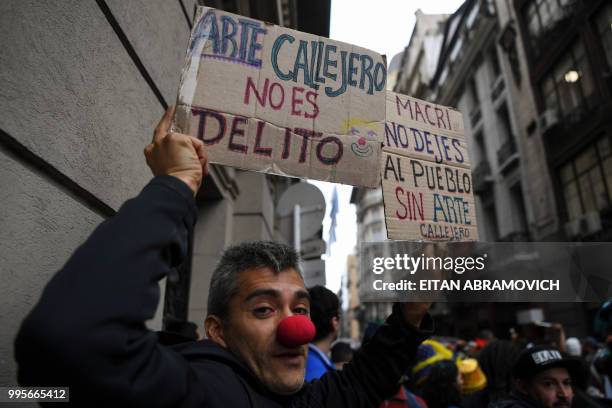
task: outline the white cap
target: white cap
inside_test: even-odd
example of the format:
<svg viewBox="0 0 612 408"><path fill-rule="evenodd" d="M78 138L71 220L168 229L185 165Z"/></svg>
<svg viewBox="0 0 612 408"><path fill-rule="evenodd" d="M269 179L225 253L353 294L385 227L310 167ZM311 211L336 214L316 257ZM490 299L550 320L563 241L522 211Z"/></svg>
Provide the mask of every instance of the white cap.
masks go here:
<svg viewBox="0 0 612 408"><path fill-rule="evenodd" d="M566 351L569 356L576 357L580 357L582 354L582 347L579 339L575 337L571 337L566 340Z"/></svg>

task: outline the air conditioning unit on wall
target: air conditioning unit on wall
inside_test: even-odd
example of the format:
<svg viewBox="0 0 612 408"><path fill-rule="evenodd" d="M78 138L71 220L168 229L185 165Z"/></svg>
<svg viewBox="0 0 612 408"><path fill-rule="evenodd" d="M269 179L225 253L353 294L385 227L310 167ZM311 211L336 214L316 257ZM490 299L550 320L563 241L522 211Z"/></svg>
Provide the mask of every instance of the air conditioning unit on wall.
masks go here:
<svg viewBox="0 0 612 408"><path fill-rule="evenodd" d="M576 219L572 220L565 224L565 229L566 235L570 238L578 238L590 235L599 231L602 229L601 219L598 212L589 212L583 216Z"/></svg>
<svg viewBox="0 0 612 408"><path fill-rule="evenodd" d="M547 109L539 116L539 126L542 134L545 134L551 130L559 124L559 117L557 111L552 109Z"/></svg>

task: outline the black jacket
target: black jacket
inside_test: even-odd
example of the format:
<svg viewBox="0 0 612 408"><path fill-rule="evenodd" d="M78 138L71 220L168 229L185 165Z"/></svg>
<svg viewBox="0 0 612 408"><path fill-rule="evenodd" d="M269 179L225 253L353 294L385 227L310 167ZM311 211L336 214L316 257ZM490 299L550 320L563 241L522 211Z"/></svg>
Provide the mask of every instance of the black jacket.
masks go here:
<svg viewBox="0 0 612 408"><path fill-rule="evenodd" d="M487 408L545 408L544 405L533 399L532 398L517 391L513 391L507 399L489 404ZM601 408L609 406L609 400L600 399L596 399L589 396L584 392L578 389L574 388L574 395L572 401L571 406L577 408ZM476 408L478 405L474 405Z"/></svg>
<svg viewBox="0 0 612 408"><path fill-rule="evenodd" d="M126 202L114 217L102 223L47 285L39 302L23 323L15 343L19 384L26 386L70 386L70 400L80 406L205 407L348 406L378 406L379 402L395 393L399 378L414 358L417 346L426 338L426 333L412 328L401 320L398 306L375 336L343 371L330 373L321 380L304 386L297 394L282 397L268 392L246 366L233 355L210 341L190 342L169 347L158 344L157 334L146 329L145 321L153 317L159 298L158 280L167 274L171 267L185 261L189 234L195 222L196 208L191 190L177 178L164 176L153 179L137 197ZM431 327L431 320L427 316L422 325Z"/></svg>
<svg viewBox="0 0 612 408"><path fill-rule="evenodd" d="M507 399L496 402L489 404L489 408L544 408L544 406L538 402L534 400L528 396L515 390L511 392L510 396Z"/></svg>

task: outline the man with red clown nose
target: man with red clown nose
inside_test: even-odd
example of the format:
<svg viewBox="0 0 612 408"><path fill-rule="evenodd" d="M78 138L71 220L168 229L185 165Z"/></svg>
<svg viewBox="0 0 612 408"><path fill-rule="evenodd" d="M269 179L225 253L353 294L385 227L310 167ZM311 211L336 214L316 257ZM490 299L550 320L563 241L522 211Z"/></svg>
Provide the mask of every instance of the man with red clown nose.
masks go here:
<svg viewBox="0 0 612 408"><path fill-rule="evenodd" d="M314 328L309 319L309 295L300 272L298 255L288 246L272 242L250 242L231 247L223 254L212 276L205 325L207 339L168 346L159 344L156 334L146 329L145 321L153 317L159 298L158 280L187 258L188 238L195 224L196 207L194 198L206 174L207 158L202 142L190 136L169 132L173 110L169 109L156 129L152 143L145 148L147 163L155 176L138 196L126 202L114 216L101 224L47 285L37 305L23 322L15 344L19 383L24 386L70 387L70 401L74 406L171 407L375 407L396 392L398 381L414 358L418 346L430 332L432 324L426 303L395 304L386 322L341 371L330 372L312 383L304 383L307 346L314 336Z"/></svg>

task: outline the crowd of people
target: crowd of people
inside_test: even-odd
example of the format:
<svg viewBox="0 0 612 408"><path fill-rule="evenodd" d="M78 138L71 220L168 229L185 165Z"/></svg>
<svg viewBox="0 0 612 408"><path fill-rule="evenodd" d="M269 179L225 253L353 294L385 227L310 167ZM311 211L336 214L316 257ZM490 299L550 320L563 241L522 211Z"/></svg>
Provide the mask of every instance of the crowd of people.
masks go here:
<svg viewBox="0 0 612 408"><path fill-rule="evenodd" d="M531 407L612 407L612 384L610 380L612 372L612 323L611 317L612 301L603 305L596 318L596 330L602 338L600 342L594 337L579 339L575 337L565 338L564 328L559 324L547 324L553 335L532 341L519 337L515 329L510 330L506 339L497 339L490 330L484 329L472 340L444 337L427 339L418 347L415 360L406 370L395 396L382 402L381 407L441 408L458 407L469 408L490 407L494 408ZM322 348L320 341L310 345L311 353L307 362L307 380L321 377L328 370L339 370L351 360L353 350L349 342L336 340L339 316L338 299L334 293L322 287L314 287L309 290L314 293L312 318L318 330L325 334L326 340ZM365 329L362 343L367 343L381 324L370 323ZM325 369L320 365L319 361L325 361ZM322 351L332 351L326 356Z"/></svg>
<svg viewBox="0 0 612 408"><path fill-rule="evenodd" d="M211 278L203 333L195 324L168 320L163 333L149 331L144 323L153 317L159 300L158 281L183 262L189 262L189 241L197 216L196 195L207 172L207 157L203 142L190 136L169 132L174 109L167 110L144 153L154 177L138 196L126 202L115 215L101 224L48 283L36 305L22 323L15 341L15 357L18 364L18 381L21 386L69 387L72 406L217 407L417 407L421 408L478 407L503 408L609 406L612 396L611 303L604 303L597 320L601 343L593 339L565 339L560 325L554 344L526 344L517 337L501 341L486 331L472 341L436 338L428 303L396 303L384 323L367 327L358 350L337 341L341 318L338 298L324 287L306 288L295 249L279 242L261 241L242 243L224 250Z"/></svg>
<svg viewBox="0 0 612 408"><path fill-rule="evenodd" d="M337 370L327 357L339 316L330 316L331 330L316 330L309 316L325 310L317 307L319 293L307 290L300 268L299 253L287 244L270 241L245 242L228 248L222 253L211 277L208 293L196 294L208 298L202 333L192 325L166 321L166 333L155 333L147 328L146 322L154 316L160 298L159 281L175 267L190 261L189 248L198 212L196 196L207 173L207 156L202 140L170 131L174 108L166 112L155 131L152 142L144 149L147 163L155 176L137 196L123 204L116 214L99 225L48 283L35 306L22 323L15 341L15 357L18 364L18 381L21 386L42 387L68 387L71 406L182 407L353 407L376 406L393 395L405 368L413 360L419 345L432 334L433 322L428 312L430 303L395 303L392 312L370 340L354 353L350 363ZM319 358L320 368L329 371L316 381L305 382L306 362L310 357Z"/></svg>

